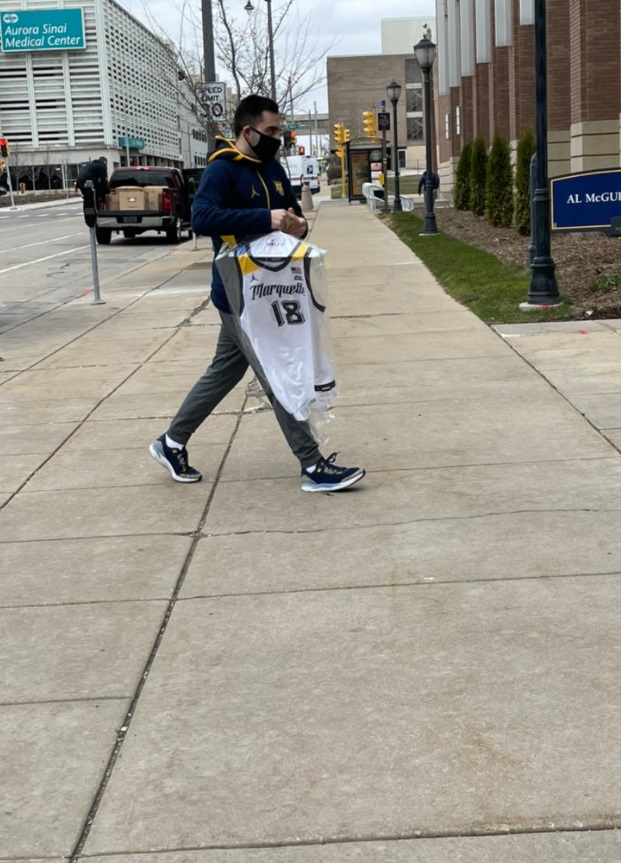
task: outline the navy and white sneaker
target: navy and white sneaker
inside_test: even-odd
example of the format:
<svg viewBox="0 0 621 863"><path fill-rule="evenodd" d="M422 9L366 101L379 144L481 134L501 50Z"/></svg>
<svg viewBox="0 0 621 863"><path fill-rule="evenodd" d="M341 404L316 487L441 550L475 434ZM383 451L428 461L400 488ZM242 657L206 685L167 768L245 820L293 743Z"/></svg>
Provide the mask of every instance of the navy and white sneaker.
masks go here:
<svg viewBox="0 0 621 863"><path fill-rule="evenodd" d="M349 468L337 466L334 462L337 456L335 451L327 459L321 458L313 472L302 469L301 490L307 492L333 492L347 489L362 479L365 475L365 470L358 467Z"/></svg>
<svg viewBox="0 0 621 863"><path fill-rule="evenodd" d="M168 469L173 479L178 482L186 483L199 482L202 478L202 474L197 470L188 464L187 451L186 447L180 448L171 448L167 446L165 435L162 435L148 447L150 454L159 464Z"/></svg>

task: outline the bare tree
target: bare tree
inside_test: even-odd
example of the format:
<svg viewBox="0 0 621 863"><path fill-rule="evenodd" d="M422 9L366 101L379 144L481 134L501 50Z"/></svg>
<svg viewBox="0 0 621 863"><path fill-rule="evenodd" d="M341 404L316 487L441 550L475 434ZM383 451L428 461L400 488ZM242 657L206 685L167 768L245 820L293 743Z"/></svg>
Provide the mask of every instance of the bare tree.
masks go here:
<svg viewBox="0 0 621 863"><path fill-rule="evenodd" d="M32 158L32 153L24 149L20 143L11 143L11 153L7 160L7 166L11 174L11 180L14 191L19 192L23 176L33 177L33 190L34 188L34 181L33 170L31 166Z"/></svg>
<svg viewBox="0 0 621 863"><path fill-rule="evenodd" d="M296 13L295 0L284 0L281 6L275 9L273 15L273 39L276 74L275 88L278 103L284 110L293 112L303 97L325 81L323 60L337 41L320 47L319 37L312 29L310 12L301 18ZM215 43L219 62L232 74L236 87L236 95L239 100L245 91L269 94L271 90L269 53L269 35L265 16L261 3L241 24L232 14L226 0L217 0Z"/></svg>
<svg viewBox="0 0 621 863"><path fill-rule="evenodd" d="M293 112L303 97L325 81L323 60L338 40L334 40L327 45L320 45L319 36L313 32L310 12L300 18L295 9L295 0L285 0L273 13L273 40L275 57L277 101L285 113ZM216 58L220 67L224 69L237 102L250 91L269 95L271 90L268 28L261 2L251 14L240 18L234 15L227 0L214 0L214 35ZM175 4L180 16L179 35L173 48L178 65L195 88L196 104L203 110L207 124L210 114L201 86L204 81L202 43L188 44L187 33L203 33L199 0L176 0ZM145 14L154 30L161 33L161 29L148 10L146 0L142 0ZM230 115L225 124L230 126Z"/></svg>
<svg viewBox="0 0 621 863"><path fill-rule="evenodd" d="M52 180L54 176L58 176L59 170L59 162L54 159L55 154L48 146L42 153L40 158L41 162L41 169L45 174L47 180L48 190L52 191Z"/></svg>

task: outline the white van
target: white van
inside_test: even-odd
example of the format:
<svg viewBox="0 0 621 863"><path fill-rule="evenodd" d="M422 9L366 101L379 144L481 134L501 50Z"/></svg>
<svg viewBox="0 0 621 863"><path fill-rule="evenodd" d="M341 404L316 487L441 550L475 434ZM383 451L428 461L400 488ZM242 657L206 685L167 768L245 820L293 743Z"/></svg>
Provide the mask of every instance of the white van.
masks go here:
<svg viewBox="0 0 621 863"><path fill-rule="evenodd" d="M285 171L290 179L294 193L297 197L301 197L302 183L308 182L312 193L315 194L320 191L319 172L320 174L319 162L316 157L308 155L285 156L281 161Z"/></svg>

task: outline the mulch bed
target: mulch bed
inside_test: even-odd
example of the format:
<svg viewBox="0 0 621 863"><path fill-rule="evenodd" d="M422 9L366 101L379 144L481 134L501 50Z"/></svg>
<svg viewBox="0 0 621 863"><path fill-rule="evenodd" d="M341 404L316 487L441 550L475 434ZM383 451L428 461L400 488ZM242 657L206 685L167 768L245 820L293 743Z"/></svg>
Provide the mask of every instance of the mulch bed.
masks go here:
<svg viewBox="0 0 621 863"><path fill-rule="evenodd" d="M573 233L552 236L551 245L552 256L556 266L556 274L559 292L573 302L572 311L573 319L594 318L621 318L621 239L608 237L598 233ZM489 252L504 262L527 267L528 250L530 238L521 236L513 229L494 228L483 218L476 217L470 212L457 210L452 207L437 207L436 218L439 230L468 244ZM424 208L416 206L415 211L418 216L424 216Z"/></svg>

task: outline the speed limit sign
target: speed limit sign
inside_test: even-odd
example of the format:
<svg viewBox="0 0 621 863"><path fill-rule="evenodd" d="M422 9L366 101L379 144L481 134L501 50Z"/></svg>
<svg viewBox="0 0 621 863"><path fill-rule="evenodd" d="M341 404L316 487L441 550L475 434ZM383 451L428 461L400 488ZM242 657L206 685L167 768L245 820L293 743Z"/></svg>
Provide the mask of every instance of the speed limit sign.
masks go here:
<svg viewBox="0 0 621 863"><path fill-rule="evenodd" d="M226 87L224 82L212 82L206 84L203 91L204 97L204 107L207 113L214 119L220 119L225 116L226 106Z"/></svg>

